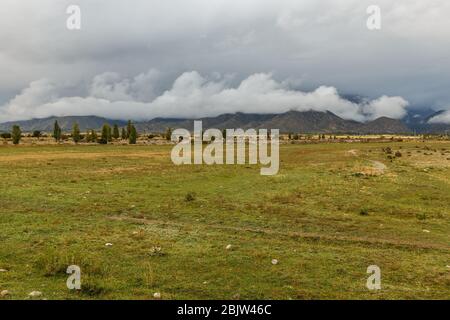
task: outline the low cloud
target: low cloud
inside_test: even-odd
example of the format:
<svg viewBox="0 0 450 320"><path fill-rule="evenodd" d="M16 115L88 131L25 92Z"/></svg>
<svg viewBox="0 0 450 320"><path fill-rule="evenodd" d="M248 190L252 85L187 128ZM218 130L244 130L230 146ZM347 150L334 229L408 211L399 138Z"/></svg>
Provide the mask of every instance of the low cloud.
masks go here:
<svg viewBox="0 0 450 320"><path fill-rule="evenodd" d="M450 111L446 111L430 119L428 122L432 124L450 124Z"/></svg>
<svg viewBox="0 0 450 320"><path fill-rule="evenodd" d="M398 119L405 115L408 102L401 97L393 97L383 96L375 100L356 103L341 97L335 87L321 86L313 91L305 92L293 89L289 85L292 81L277 81L269 73L259 73L251 75L235 86L231 85L229 77L216 74L212 77L206 77L195 71L183 73L174 81L170 89L165 91L157 89L161 73L153 69L147 72L128 79L116 73L109 72L95 76L92 80L85 96L63 96L64 89L46 78L33 82L18 95L0 108L0 122L13 121L54 116L81 115L94 115L116 119L148 120L157 117L193 118L238 112L253 113L281 113L292 110L303 111L313 110L318 111L330 111L345 119L364 121L372 120L384 116Z"/></svg>

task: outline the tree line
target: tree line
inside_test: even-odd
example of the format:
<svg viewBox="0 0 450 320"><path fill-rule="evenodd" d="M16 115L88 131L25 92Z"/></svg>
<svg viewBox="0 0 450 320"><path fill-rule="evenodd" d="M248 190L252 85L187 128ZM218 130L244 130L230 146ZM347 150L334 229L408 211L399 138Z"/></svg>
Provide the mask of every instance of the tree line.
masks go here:
<svg viewBox="0 0 450 320"><path fill-rule="evenodd" d="M75 143L79 143L84 139L85 142L92 143L107 144L115 140L128 140L128 144L136 144L138 136L137 130L131 121L128 122L127 126L120 129L117 124L114 124L112 128L109 124L105 123L101 129L100 134L95 130L89 130L82 136L78 123L74 123L71 134L72 139ZM0 136L3 138L11 138L14 145L19 144L22 138L22 132L20 126L14 125L12 128L11 133L5 133ZM52 136L56 142L60 142L63 138L62 128L60 126L57 121L55 121ZM42 136L40 131L33 131L32 137L40 138Z"/></svg>

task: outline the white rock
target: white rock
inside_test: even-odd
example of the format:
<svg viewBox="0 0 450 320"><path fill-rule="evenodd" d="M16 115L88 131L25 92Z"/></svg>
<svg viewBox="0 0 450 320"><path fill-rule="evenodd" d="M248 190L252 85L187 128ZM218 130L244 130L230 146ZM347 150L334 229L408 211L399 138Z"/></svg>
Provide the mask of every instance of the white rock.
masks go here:
<svg viewBox="0 0 450 320"><path fill-rule="evenodd" d="M8 295L9 295L9 291L8 290L4 290L0 292L0 296L4 297Z"/></svg>
<svg viewBox="0 0 450 320"><path fill-rule="evenodd" d="M154 293L153 297L156 299L161 299L161 293L157 292L155 293Z"/></svg>
<svg viewBox="0 0 450 320"><path fill-rule="evenodd" d="M231 243L230 245L229 243L226 247L226 250L230 250L232 247Z"/></svg>
<svg viewBox="0 0 450 320"><path fill-rule="evenodd" d="M272 259L271 263L274 265L277 265L278 264L278 260L276 259Z"/></svg>
<svg viewBox="0 0 450 320"><path fill-rule="evenodd" d="M33 298L34 298L42 296L42 293L39 291L33 291L28 295Z"/></svg>
<svg viewBox="0 0 450 320"><path fill-rule="evenodd" d="M9 270L4 269L0 269L0 272L7 272Z"/></svg>
<svg viewBox="0 0 450 320"><path fill-rule="evenodd" d="M422 231L425 233L430 233L430 231L425 229Z"/></svg>
<svg viewBox="0 0 450 320"><path fill-rule="evenodd" d="M114 245L111 243L107 243L106 242L105 246L109 247Z"/></svg>
<svg viewBox="0 0 450 320"><path fill-rule="evenodd" d="M445 266L448 268L450 268L450 265Z"/></svg>

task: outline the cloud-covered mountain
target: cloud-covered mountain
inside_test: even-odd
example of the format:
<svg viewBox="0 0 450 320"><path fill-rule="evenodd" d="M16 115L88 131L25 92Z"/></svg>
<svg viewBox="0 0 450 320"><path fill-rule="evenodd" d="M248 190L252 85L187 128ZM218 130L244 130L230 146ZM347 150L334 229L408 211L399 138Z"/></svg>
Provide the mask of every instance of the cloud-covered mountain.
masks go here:
<svg viewBox="0 0 450 320"><path fill-rule="evenodd" d="M382 116L399 119L406 115L407 100L397 96L389 97L385 95L373 100L365 100L358 103L342 97L334 87L322 86L310 91L303 91L293 88L289 80L277 81L270 73L261 73L253 74L236 85L232 84L231 77L226 75L203 76L195 71L183 73L174 81L170 88L159 94L157 88L160 83L161 73L153 69L133 77L122 77L116 73L106 73L95 76L89 84L87 94L74 96L67 94L68 89L62 84L57 84L47 79L43 79L33 82L19 94L0 107L0 121L12 121L55 116L74 116L95 115L101 117L125 120L131 118L138 120L149 120L157 117L174 118L214 117L222 114L239 112L264 114L271 113L283 113L291 110L300 111L330 111L344 119L359 121L373 120Z"/></svg>

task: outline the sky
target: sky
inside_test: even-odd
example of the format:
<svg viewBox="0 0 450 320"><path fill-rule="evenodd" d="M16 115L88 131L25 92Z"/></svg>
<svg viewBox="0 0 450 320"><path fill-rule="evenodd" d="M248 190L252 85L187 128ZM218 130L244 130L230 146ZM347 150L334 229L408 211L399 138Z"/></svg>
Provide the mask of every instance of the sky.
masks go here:
<svg viewBox="0 0 450 320"><path fill-rule="evenodd" d="M2 0L0 7L0 122L69 115L95 115L117 119L147 120L156 117L190 117L213 116L230 112L280 113L291 110L329 110L346 119L368 121L383 116L402 118L409 109L450 110L450 0L444 0L266 0L48 0L32 1ZM71 4L81 8L81 30L68 30L66 24L69 15L66 11ZM381 8L381 30L369 30L365 24L370 15L366 11L371 4ZM450 123L450 111L432 121ZM347 100L350 94L363 98Z"/></svg>

